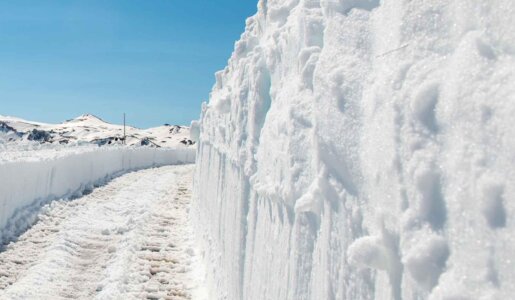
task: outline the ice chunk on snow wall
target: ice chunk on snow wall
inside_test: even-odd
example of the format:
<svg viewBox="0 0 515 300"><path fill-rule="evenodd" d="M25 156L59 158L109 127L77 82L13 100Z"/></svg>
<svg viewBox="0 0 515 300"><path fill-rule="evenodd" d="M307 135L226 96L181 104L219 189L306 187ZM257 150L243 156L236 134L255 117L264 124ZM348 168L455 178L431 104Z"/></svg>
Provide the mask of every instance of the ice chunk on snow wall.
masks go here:
<svg viewBox="0 0 515 300"><path fill-rule="evenodd" d="M515 246L513 217L515 213L515 127L512 122L515 111L515 3L510 0L483 1L317 0L260 0L256 15L247 20L246 28L225 70L219 72L209 102L203 106L196 136L199 140L193 211L208 270L208 281L212 299L508 299L515 294Z"/></svg>

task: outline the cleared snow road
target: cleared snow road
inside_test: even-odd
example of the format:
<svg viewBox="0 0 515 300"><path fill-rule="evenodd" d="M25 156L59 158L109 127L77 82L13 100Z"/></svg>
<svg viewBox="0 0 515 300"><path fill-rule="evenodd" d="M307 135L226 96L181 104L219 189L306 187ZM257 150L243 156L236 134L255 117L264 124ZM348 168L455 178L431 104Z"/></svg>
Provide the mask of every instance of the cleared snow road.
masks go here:
<svg viewBox="0 0 515 300"><path fill-rule="evenodd" d="M192 246L193 241L188 222L188 213L193 166L170 166L127 174L81 198L71 201L56 201L42 209L38 222L15 243L10 244L0 255L0 299L189 299L203 298L199 278L203 278L200 266Z"/></svg>

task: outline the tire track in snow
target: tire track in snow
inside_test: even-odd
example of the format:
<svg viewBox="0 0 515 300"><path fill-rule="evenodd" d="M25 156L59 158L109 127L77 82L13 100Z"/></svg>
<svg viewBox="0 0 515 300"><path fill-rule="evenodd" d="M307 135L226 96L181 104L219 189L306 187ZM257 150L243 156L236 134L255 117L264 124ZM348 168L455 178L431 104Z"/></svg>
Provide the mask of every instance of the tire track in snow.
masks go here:
<svg viewBox="0 0 515 300"><path fill-rule="evenodd" d="M44 208L39 217L39 222L0 254L0 298L4 299L132 299L190 299L198 284L197 275L198 264L190 239L191 233L188 225L188 213L192 166L173 166L127 174L81 198L70 202L58 201Z"/></svg>

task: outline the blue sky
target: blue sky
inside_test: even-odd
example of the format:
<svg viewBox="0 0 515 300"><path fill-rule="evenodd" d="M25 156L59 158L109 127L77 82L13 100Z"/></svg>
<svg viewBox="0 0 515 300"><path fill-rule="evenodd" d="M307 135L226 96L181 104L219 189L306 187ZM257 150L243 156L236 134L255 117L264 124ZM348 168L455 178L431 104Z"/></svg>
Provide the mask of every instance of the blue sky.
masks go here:
<svg viewBox="0 0 515 300"><path fill-rule="evenodd" d="M244 29L245 19L256 12L257 0L25 0L0 0L0 115L10 115L43 122L59 122L86 113L92 113L111 122L120 123L122 113L126 111L130 125L141 127L157 126L164 123L189 124L190 120L198 118L202 101L207 100L214 81L214 72L224 68L237 40Z"/></svg>

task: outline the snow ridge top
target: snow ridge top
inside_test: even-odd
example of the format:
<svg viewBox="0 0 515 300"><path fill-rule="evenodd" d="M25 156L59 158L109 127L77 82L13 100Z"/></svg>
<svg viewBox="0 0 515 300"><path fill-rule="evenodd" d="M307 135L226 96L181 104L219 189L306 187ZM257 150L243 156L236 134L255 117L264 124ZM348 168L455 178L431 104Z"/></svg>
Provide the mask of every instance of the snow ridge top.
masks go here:
<svg viewBox="0 0 515 300"><path fill-rule="evenodd" d="M97 122L108 123L99 117L95 115L87 113L82 115L81 115L73 119L65 121L64 123L77 122L92 121Z"/></svg>

